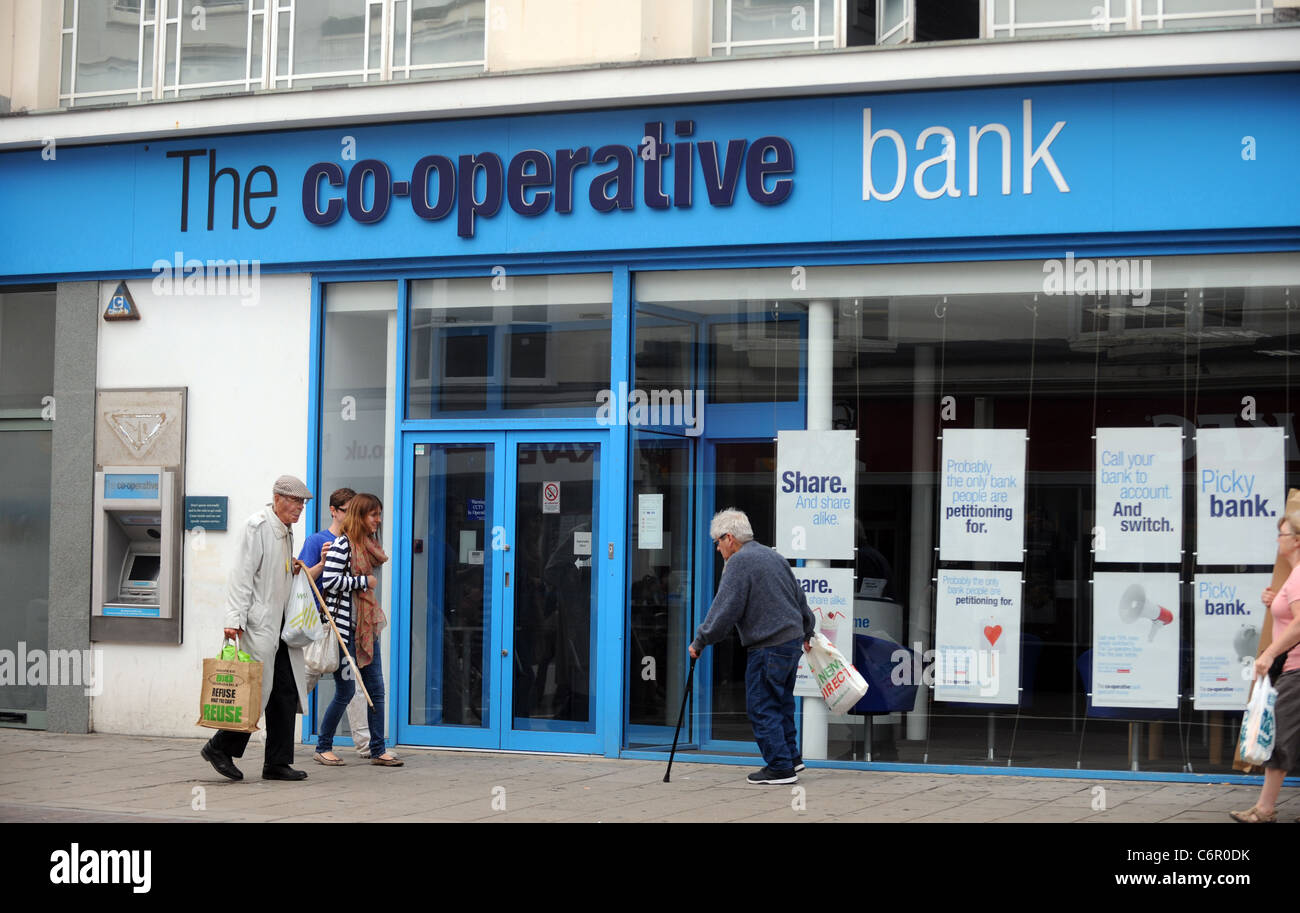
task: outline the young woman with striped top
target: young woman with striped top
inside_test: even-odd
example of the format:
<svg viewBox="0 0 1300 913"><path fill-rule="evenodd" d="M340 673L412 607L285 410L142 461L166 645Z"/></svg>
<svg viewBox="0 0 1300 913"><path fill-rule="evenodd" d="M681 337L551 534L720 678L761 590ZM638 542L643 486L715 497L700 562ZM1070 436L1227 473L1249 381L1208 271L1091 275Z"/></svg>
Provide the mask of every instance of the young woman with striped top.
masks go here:
<svg viewBox="0 0 1300 913"><path fill-rule="evenodd" d="M338 628L355 660L373 705L367 713L371 739L369 747L371 763L380 766L402 766L403 762L384 749L385 694L378 635L386 623L375 595L377 568L389 559L380 545L379 532L382 521L382 502L372 494L360 493L351 498L339 532L326 555L321 576L321 587ZM328 766L338 766L343 763L332 751L333 735L355 689L351 668L345 661L335 675L335 695L324 715L314 759Z"/></svg>

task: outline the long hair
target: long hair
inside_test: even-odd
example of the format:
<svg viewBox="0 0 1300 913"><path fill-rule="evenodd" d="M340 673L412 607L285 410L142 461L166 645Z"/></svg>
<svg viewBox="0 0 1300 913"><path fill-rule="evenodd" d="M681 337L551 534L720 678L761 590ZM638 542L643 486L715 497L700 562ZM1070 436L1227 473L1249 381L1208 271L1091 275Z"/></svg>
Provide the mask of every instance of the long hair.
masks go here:
<svg viewBox="0 0 1300 913"><path fill-rule="evenodd" d="M346 536L355 549L370 533L366 520L367 515L377 509L382 509L383 505L377 496L367 493L359 493L352 497L340 526L341 535ZM380 530L375 533L376 541L379 541Z"/></svg>

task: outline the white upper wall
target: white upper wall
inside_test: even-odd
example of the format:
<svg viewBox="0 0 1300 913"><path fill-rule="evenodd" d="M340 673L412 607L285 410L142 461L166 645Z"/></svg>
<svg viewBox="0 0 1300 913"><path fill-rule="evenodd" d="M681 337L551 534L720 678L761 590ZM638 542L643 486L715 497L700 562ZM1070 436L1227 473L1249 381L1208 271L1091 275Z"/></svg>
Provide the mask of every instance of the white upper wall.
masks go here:
<svg viewBox="0 0 1300 913"><path fill-rule="evenodd" d="M280 474L307 475L310 306L310 276L300 275L259 276L257 302L244 306L236 296L154 295L150 279L130 280L128 286L142 316L139 321L99 322L97 387L187 387L186 495L228 495L228 532L205 532L201 541L188 537L183 555L183 641L182 645L96 644L104 653L104 691L92 700L92 720L95 731L192 738L205 732L194 725L198 715L197 690L203 657L217 654L221 644L228 570L232 562L237 531L244 520L270 501L270 487ZM293 531L296 548L301 546L315 512L307 509ZM118 283L108 280L100 285L101 314Z"/></svg>
<svg viewBox="0 0 1300 913"><path fill-rule="evenodd" d="M60 75L60 34L63 6L61 0L0 0L0 99L8 99L8 109L0 100L0 111L49 110L57 107Z"/></svg>
<svg viewBox="0 0 1300 913"><path fill-rule="evenodd" d="M526 69L586 66L594 63L641 62L667 59L704 57L709 55L710 0L492 0L488 17L488 71L499 72Z"/></svg>

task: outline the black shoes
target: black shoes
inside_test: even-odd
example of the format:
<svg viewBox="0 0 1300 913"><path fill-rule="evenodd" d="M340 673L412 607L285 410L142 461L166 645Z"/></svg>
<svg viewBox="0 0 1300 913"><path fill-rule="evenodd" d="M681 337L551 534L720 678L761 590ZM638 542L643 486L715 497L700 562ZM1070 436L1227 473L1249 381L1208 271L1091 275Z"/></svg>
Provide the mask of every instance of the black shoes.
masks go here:
<svg viewBox="0 0 1300 913"><path fill-rule="evenodd" d="M794 770L782 771L774 771L768 767L764 768L748 775L747 779L749 783L757 785L777 785L796 783L798 778Z"/></svg>
<svg viewBox="0 0 1300 913"><path fill-rule="evenodd" d="M235 765L230 755L214 748L209 740L201 750L201 756L210 763L218 773L232 780L238 781L243 779L243 774Z"/></svg>
<svg viewBox="0 0 1300 913"><path fill-rule="evenodd" d="M796 774L803 771L807 768L800 756L796 756L793 769Z"/></svg>
<svg viewBox="0 0 1300 913"><path fill-rule="evenodd" d="M242 773L235 765L230 755L217 749L208 741L201 749L201 756L210 763L218 773L232 780L238 781L244 778ZM267 765L263 767L262 776L263 780L275 780L294 781L307 779L306 772L292 768L288 765Z"/></svg>
<svg viewBox="0 0 1300 913"><path fill-rule="evenodd" d="M306 779L308 775L305 771L295 769L288 765L268 765L263 767L262 775L262 779L269 780L298 781Z"/></svg>

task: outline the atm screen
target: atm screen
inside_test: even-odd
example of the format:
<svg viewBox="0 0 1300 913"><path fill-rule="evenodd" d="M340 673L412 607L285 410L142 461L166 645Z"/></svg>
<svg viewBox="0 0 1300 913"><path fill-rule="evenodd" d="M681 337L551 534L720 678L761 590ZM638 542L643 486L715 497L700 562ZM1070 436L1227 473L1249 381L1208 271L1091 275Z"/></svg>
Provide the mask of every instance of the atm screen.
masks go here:
<svg viewBox="0 0 1300 913"><path fill-rule="evenodd" d="M132 564L127 579L132 582L157 582L160 571L160 555L137 554L133 558Z"/></svg>

